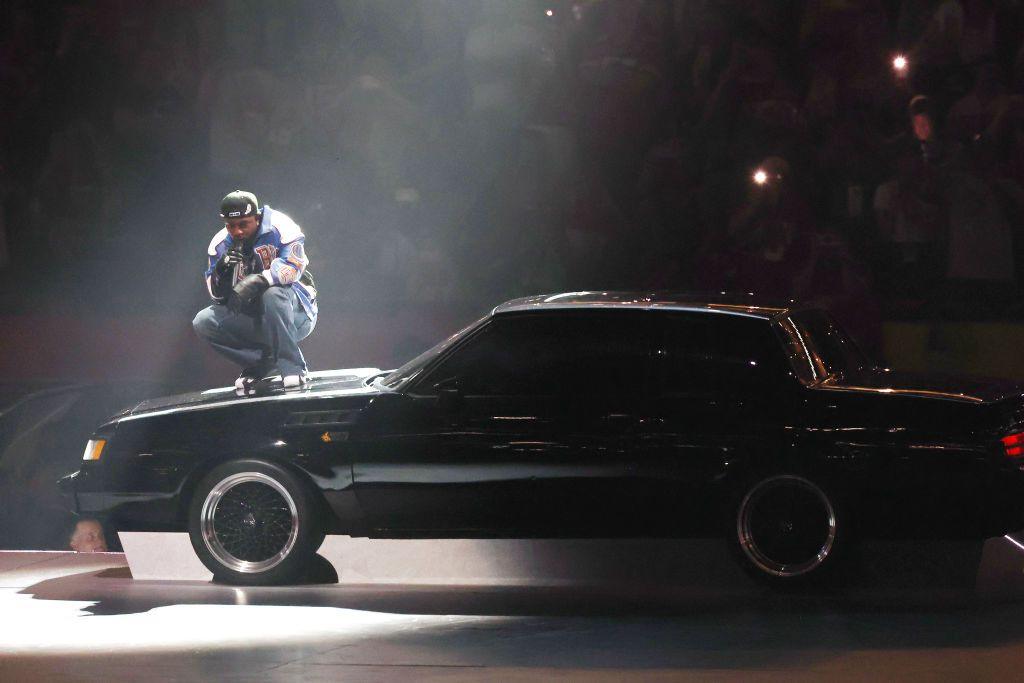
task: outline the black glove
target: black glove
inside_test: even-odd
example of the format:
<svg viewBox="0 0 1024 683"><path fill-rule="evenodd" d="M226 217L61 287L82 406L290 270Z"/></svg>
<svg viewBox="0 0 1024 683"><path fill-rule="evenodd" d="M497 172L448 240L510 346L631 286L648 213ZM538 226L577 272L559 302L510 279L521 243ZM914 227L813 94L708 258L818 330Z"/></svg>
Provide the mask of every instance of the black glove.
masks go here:
<svg viewBox="0 0 1024 683"><path fill-rule="evenodd" d="M263 276L258 274L252 274L247 276L235 285L228 299L228 306L230 310L237 313L251 307L262 294L270 285Z"/></svg>
<svg viewBox="0 0 1024 683"><path fill-rule="evenodd" d="M244 256L240 248L233 247L226 252L217 263L216 267L219 272L223 274L228 274L235 266L244 260Z"/></svg>

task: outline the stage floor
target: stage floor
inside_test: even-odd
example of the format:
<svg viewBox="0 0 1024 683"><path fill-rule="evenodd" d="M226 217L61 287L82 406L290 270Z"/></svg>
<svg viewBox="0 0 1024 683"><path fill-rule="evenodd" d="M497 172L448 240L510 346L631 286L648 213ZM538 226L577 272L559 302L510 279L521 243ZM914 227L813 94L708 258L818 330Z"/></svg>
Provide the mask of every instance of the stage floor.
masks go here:
<svg viewBox="0 0 1024 683"><path fill-rule="evenodd" d="M662 587L643 590L608 587L333 585L242 589L195 581L133 581L123 555L49 552L1 552L0 567L0 680L284 680L407 681L549 680L644 681L703 679L994 679L1016 674L1024 663L1024 602L1016 598L978 600L971 592L903 590L809 597L705 593Z"/></svg>

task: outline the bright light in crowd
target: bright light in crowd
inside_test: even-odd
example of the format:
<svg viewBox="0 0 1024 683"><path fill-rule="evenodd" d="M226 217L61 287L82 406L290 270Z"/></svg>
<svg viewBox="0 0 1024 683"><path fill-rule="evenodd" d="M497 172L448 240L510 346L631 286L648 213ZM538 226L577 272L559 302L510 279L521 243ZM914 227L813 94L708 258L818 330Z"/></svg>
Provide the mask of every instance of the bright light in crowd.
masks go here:
<svg viewBox="0 0 1024 683"><path fill-rule="evenodd" d="M552 17L554 13L553 10L549 9L544 13L549 17Z"/></svg>
<svg viewBox="0 0 1024 683"><path fill-rule="evenodd" d="M898 55L893 58L892 63L894 70L901 74L905 72L909 63L904 55Z"/></svg>
<svg viewBox="0 0 1024 683"><path fill-rule="evenodd" d="M762 169L757 169L753 175L753 181L758 185L763 185L767 182L768 178L767 173Z"/></svg>

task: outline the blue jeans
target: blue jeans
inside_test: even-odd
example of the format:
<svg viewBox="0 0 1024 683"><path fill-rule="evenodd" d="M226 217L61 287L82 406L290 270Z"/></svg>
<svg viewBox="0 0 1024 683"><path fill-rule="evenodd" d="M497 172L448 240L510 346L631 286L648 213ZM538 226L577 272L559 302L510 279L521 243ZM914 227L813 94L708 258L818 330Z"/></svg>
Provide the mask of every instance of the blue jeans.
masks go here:
<svg viewBox="0 0 1024 683"><path fill-rule="evenodd" d="M207 341L216 351L243 368L264 367L264 374L270 374L275 366L283 376L301 374L308 369L298 343L309 335L315 326L315 320L308 317L292 287L273 286L266 290L261 297L259 315L255 316L233 312L225 305L216 304L201 310L193 320L193 326L198 336Z"/></svg>

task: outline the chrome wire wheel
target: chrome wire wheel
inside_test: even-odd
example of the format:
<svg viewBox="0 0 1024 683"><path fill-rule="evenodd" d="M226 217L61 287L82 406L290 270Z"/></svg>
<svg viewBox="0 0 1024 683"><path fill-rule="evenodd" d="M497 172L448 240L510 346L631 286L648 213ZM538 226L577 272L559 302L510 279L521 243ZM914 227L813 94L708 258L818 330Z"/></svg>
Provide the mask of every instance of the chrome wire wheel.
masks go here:
<svg viewBox="0 0 1024 683"><path fill-rule="evenodd" d="M287 558L295 546L299 533L299 518L296 502L285 486L272 477L260 472L249 471L233 474L216 483L205 498L200 513L200 523L203 542L213 557L227 569L248 574L265 572L277 566Z"/></svg>
<svg viewBox="0 0 1024 683"><path fill-rule="evenodd" d="M737 539L741 550L755 567L769 576L787 578L805 575L820 567L831 555L835 546L837 530L837 516L834 506L824 491L810 480L794 475L780 475L760 481L745 496L739 506L736 524Z"/></svg>

